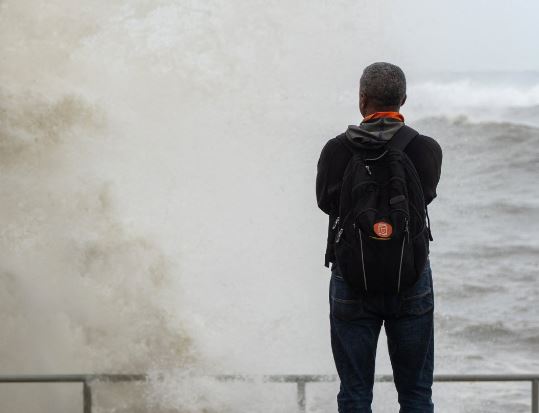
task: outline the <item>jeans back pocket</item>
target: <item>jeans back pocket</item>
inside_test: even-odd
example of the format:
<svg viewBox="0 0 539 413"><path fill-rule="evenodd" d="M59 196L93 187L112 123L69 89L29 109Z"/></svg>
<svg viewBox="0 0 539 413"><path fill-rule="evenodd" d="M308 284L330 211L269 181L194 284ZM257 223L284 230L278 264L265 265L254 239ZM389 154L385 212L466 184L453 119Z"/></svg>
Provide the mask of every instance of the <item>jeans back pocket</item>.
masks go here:
<svg viewBox="0 0 539 413"><path fill-rule="evenodd" d="M332 272L330 283L330 315L338 320L349 321L354 320L362 317L363 313L363 299L358 293L351 289L346 281L339 272L336 267Z"/></svg>
<svg viewBox="0 0 539 413"><path fill-rule="evenodd" d="M421 315L433 311L434 305L432 282L432 273L430 267L430 262L427 261L425 268L421 276L415 284L402 293L400 298L399 311L399 315Z"/></svg>

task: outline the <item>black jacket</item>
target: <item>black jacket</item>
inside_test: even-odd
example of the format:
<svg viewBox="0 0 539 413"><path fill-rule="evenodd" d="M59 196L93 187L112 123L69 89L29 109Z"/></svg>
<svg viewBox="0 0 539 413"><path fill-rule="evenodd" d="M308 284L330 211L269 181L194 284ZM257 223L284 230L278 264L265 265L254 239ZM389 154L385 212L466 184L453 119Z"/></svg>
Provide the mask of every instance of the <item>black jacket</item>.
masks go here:
<svg viewBox="0 0 539 413"><path fill-rule="evenodd" d="M352 155L350 151L341 140L336 137L328 141L323 148L317 166L316 191L318 207L329 216L328 233L324 265L329 268L329 263L335 260L333 248L332 226L338 214L341 183L345 168ZM410 142L404 151L412 161L419 175L427 206L437 196L436 189L441 175L442 153L440 145L433 138L420 134Z"/></svg>

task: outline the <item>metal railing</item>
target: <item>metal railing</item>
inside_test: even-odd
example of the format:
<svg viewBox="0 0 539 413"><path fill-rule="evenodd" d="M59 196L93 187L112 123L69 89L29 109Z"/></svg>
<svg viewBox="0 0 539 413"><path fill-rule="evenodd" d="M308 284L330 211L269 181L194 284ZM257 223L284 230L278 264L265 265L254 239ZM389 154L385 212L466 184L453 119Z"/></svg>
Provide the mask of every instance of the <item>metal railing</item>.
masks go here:
<svg viewBox="0 0 539 413"><path fill-rule="evenodd" d="M69 375L0 375L0 383L81 383L83 387L83 413L92 413L92 382L128 382L137 381L141 382L149 380L149 376L144 374L71 374ZM264 382L279 383L295 383L297 387L297 408L300 413L306 412L306 383L334 382L339 378L335 375L266 375L262 376L248 375L214 375L209 376L221 381L251 381L260 380ZM434 376L434 382L531 382L531 413L539 413L539 374L439 374ZM377 382L393 382L393 375L379 375L375 377Z"/></svg>

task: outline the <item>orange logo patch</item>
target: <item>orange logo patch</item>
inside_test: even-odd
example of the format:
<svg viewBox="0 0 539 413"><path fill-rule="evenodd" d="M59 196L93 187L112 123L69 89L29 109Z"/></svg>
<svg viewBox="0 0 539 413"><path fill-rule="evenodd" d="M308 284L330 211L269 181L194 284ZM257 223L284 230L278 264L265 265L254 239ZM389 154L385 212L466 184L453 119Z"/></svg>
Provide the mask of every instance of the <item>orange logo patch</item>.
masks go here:
<svg viewBox="0 0 539 413"><path fill-rule="evenodd" d="M391 236L392 232L392 225L386 222L380 221L374 224L374 233L379 237L383 238L387 238Z"/></svg>

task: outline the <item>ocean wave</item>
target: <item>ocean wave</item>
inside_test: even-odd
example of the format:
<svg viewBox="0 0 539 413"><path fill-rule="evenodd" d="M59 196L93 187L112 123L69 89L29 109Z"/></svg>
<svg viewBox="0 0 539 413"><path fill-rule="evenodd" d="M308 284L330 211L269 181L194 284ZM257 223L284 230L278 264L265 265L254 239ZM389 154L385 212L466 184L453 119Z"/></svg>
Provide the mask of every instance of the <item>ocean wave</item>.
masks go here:
<svg viewBox="0 0 539 413"><path fill-rule="evenodd" d="M473 321L469 320L464 324L451 324L445 325L446 332L456 338L477 344L485 343L501 345L498 349L509 347L513 348L518 347L519 351L525 353L535 346L539 343L539 334L534 326L520 326L516 328L509 326L506 322L499 320L491 322L483 321Z"/></svg>
<svg viewBox="0 0 539 413"><path fill-rule="evenodd" d="M449 114L430 114L427 112L413 121L414 124L436 124L447 127L478 127L489 128L499 130L514 130L520 132L539 133L539 124L531 124L518 118L509 118L505 119L492 117L492 119L483 117L481 118L477 118L470 114L459 113ZM539 106L538 108L538 119L539 117Z"/></svg>
<svg viewBox="0 0 539 413"><path fill-rule="evenodd" d="M491 83L468 78L464 78L448 82L430 81L418 83L413 83L409 85L410 92L426 101L431 102L435 100L439 100L447 106L482 107L484 108L499 107L527 107L539 105L539 83L534 82L531 84Z"/></svg>
<svg viewBox="0 0 539 413"><path fill-rule="evenodd" d="M409 99L404 109L411 118L416 119L433 116L446 116L454 118L465 116L478 121L497 121L509 119L518 119L517 123L539 126L539 82L536 78L528 82L518 82L516 78L513 83L507 80L501 83L495 83L465 77L465 78L448 81L430 80L410 84L408 88Z"/></svg>
<svg viewBox="0 0 539 413"><path fill-rule="evenodd" d="M477 245L476 241L472 239L472 244L475 246L473 254L463 254L463 247L468 246L461 243L459 249L451 249L447 248L443 251L439 251L438 254L449 260L457 260L461 261L467 258L474 260L484 259L485 260L508 257L515 259L519 258L520 259L532 257L539 257L539 246L531 244L524 244L524 243L513 245L510 244L496 245L492 243L488 244Z"/></svg>
<svg viewBox="0 0 539 413"><path fill-rule="evenodd" d="M468 339L476 341L478 340L485 341L512 340L521 333L510 327L502 321L498 320L493 322L472 322L468 325L456 327L454 333L455 334L462 336Z"/></svg>
<svg viewBox="0 0 539 413"><path fill-rule="evenodd" d="M539 220L539 205L530 203L528 204L514 200L511 201L507 200L497 200L489 204L488 207L496 212L501 214L521 216L526 215L536 215Z"/></svg>
<svg viewBox="0 0 539 413"><path fill-rule="evenodd" d="M475 119L469 116L430 116L410 124L425 134L431 136L438 140L444 151L451 161L454 159L459 168L458 172L467 171L475 178L481 174L493 174L502 181L506 181L516 178L513 174L518 170L519 177L525 181L517 181L522 185L529 181L534 182L539 171L539 147L535 144L539 139L539 127L523 124L518 121L500 121ZM496 185L496 180L490 181Z"/></svg>

